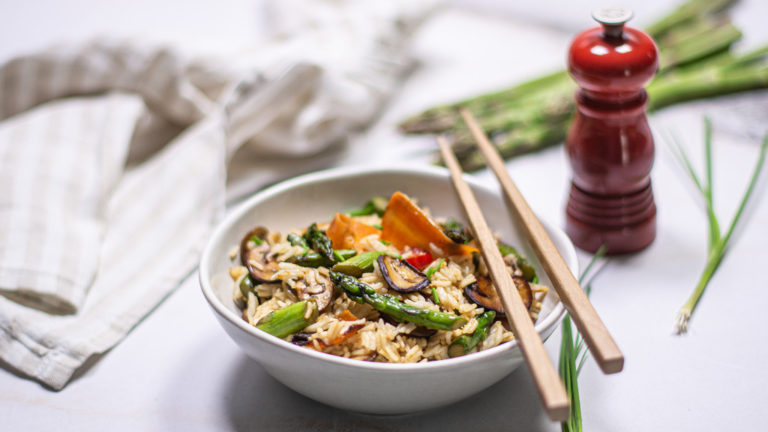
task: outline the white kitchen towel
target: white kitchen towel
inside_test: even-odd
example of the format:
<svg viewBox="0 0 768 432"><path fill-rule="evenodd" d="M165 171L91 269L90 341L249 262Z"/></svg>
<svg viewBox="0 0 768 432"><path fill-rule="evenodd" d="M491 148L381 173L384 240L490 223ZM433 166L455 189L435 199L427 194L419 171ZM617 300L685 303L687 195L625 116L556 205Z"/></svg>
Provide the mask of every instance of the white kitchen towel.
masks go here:
<svg viewBox="0 0 768 432"><path fill-rule="evenodd" d="M107 41L64 47L22 57L0 66L0 357L8 366L55 389L61 389L85 360L114 346L194 269L205 237L224 209L227 159L244 143L254 151L284 157L317 153L346 134L367 124L396 86L407 65L406 38L431 8L426 3L351 1L291 2L307 29L293 37L280 36L251 54L256 61L217 59L189 61L171 50Z"/></svg>

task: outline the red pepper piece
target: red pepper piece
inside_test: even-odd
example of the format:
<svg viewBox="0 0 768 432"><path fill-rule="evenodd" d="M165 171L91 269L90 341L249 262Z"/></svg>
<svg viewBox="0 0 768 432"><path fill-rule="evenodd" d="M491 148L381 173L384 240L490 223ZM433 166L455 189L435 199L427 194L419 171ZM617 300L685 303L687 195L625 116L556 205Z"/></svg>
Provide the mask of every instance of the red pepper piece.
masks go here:
<svg viewBox="0 0 768 432"><path fill-rule="evenodd" d="M429 252L418 249L414 249L414 254L404 260L410 264L417 269L421 271L434 261L434 258Z"/></svg>

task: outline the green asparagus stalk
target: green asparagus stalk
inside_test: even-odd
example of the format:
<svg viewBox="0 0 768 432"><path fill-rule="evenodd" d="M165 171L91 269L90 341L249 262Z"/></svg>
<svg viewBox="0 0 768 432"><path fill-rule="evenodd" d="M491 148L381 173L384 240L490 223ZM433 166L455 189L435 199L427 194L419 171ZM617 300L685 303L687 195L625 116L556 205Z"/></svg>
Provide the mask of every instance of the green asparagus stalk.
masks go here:
<svg viewBox="0 0 768 432"><path fill-rule="evenodd" d="M437 133L464 127L456 111L462 107L472 111L486 130L529 122L537 117L548 119L552 115L569 111L568 107L572 107L572 95L575 85L566 71L561 71L521 84L510 89L484 95L453 104L436 107L405 121L400 128L407 133ZM661 54L660 62L662 71L699 59L703 59L728 47L741 37L741 33L732 25L726 21L713 19L707 16L697 17L686 27L680 27L664 41L659 42ZM492 119L491 116L502 116L501 119Z"/></svg>
<svg viewBox="0 0 768 432"><path fill-rule="evenodd" d="M657 39L666 35L683 25L702 16L718 14L737 2L737 0L693 0L684 3L671 13L647 27L646 30L651 36Z"/></svg>
<svg viewBox="0 0 768 432"><path fill-rule="evenodd" d="M768 88L768 65L762 63L768 56L768 47L762 47L741 56L724 55L695 68L691 66L677 68L669 73L661 75L647 86L649 97L649 111L655 111L677 103L751 90ZM570 118L552 116L549 123L543 124L534 122L518 126L514 129L487 129L502 157L509 158L563 142L567 133ZM473 144L466 147L470 150L456 154L464 169L470 171L485 167L484 159Z"/></svg>
<svg viewBox="0 0 768 432"><path fill-rule="evenodd" d="M333 271L346 274L355 277L359 277L364 273L373 271L374 266L373 263L383 252L375 251L368 251L360 254L339 263L335 264L332 268Z"/></svg>
<svg viewBox="0 0 768 432"><path fill-rule="evenodd" d="M304 237L292 233L287 236L288 242L294 246L300 246L305 248L304 254L295 256L290 261L302 266L316 268L322 266L330 267L336 262L344 261L356 255L356 251L351 249L335 250L331 249L331 259L327 258L326 254L322 254L309 250L309 245ZM314 223L315 232L306 237L316 236L320 238L324 248L327 237L324 232L317 230Z"/></svg>
<svg viewBox="0 0 768 432"><path fill-rule="evenodd" d="M405 304L390 295L376 293L373 288L349 275L331 271L330 277L336 288L343 292L354 301L371 305L376 310L393 318L398 321L410 322L425 327L440 330L454 330L466 324L467 320L461 316L440 312Z"/></svg>
<svg viewBox="0 0 768 432"><path fill-rule="evenodd" d="M496 315L495 311L489 310L477 317L477 326L474 332L470 335L462 335L453 340L448 349L448 353L451 358L464 355L470 352L476 345L484 340L488 335Z"/></svg>
<svg viewBox="0 0 768 432"><path fill-rule="evenodd" d="M519 104L518 99L525 97L529 97L559 84L572 82L566 71L558 71L558 72L518 85L512 88L493 93L486 94L454 104L438 106L428 110L423 113L408 119L400 125L401 130L407 133L434 133L449 130L461 123L457 113L458 107L465 107L480 116L487 111L491 111L501 108L510 108L505 104Z"/></svg>
<svg viewBox="0 0 768 432"><path fill-rule="evenodd" d="M768 87L768 65L761 61L768 57L764 48L744 56L735 56L729 51L742 33L728 21L725 11L735 0L691 0L646 29L656 39L660 50L660 73L648 87L650 101L649 110L657 110L670 105L695 99L711 97ZM453 136L454 152L465 170L471 171L485 167L484 159L475 147L470 134L458 115L458 109L463 107L472 112L504 158L510 158L564 142L575 106L573 96L576 86L565 71L560 71L521 84L511 88L475 97L456 103L436 107L408 119L399 126L404 133L448 133Z"/></svg>
<svg viewBox="0 0 768 432"><path fill-rule="evenodd" d="M765 57L766 53L766 47L762 47L754 51L738 57L730 57L724 62L719 62L710 66L661 77L650 84L647 88L649 96L649 110L656 110L679 102L768 87L768 66L761 64L755 64L755 56Z"/></svg>
<svg viewBox="0 0 768 432"><path fill-rule="evenodd" d="M660 49L660 66L662 74L677 67L695 62L722 51L727 51L731 45L741 39L742 35L741 31L729 22L706 23L703 19L701 29L696 26L689 29L690 33L681 35L680 39L671 41Z"/></svg>
<svg viewBox="0 0 768 432"><path fill-rule="evenodd" d="M343 249L339 250L331 250L334 258L330 260L325 256L313 251L309 251L303 254L292 257L289 261L301 266L315 268L322 266L326 267L330 267L339 261L344 261L356 255L358 253L353 249Z"/></svg>
<svg viewBox="0 0 768 432"><path fill-rule="evenodd" d="M314 223L309 226L304 235L304 238L311 247L330 261L334 263L335 259L333 252L332 243L324 231L318 229L316 223Z"/></svg>
<svg viewBox="0 0 768 432"><path fill-rule="evenodd" d="M318 309L314 299L310 299L297 302L278 310L271 312L267 315L257 324L257 328L277 337L282 338L286 337L303 329L317 320L318 314Z"/></svg>
<svg viewBox="0 0 768 432"><path fill-rule="evenodd" d="M287 241L293 246L299 246L303 247L308 250L309 246L306 240L301 236L297 234L293 233L287 235Z"/></svg>

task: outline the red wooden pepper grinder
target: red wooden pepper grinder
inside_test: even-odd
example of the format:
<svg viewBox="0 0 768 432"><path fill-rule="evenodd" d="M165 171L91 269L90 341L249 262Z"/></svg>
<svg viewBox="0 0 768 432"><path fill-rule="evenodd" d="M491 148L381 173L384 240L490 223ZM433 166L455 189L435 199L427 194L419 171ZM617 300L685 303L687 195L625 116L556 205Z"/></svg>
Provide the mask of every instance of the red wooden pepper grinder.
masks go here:
<svg viewBox="0 0 768 432"><path fill-rule="evenodd" d="M607 254L617 254L636 252L648 246L655 239L656 211L649 177L654 157L654 144L646 116L647 94L643 87L655 74L658 68L658 51L654 42L646 33L623 26L633 15L627 8L604 8L593 11L592 17L603 26L587 30L576 36L569 50L569 72L580 87L575 96L578 108L566 140L573 176L567 208L566 231L577 247L595 253L603 243L607 245Z"/></svg>

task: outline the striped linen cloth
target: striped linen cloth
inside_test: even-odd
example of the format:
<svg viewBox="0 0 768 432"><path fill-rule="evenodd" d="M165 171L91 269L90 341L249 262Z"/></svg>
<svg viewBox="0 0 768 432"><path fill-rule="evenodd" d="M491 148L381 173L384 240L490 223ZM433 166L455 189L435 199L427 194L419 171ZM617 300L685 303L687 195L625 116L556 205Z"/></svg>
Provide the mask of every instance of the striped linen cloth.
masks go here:
<svg viewBox="0 0 768 432"><path fill-rule="evenodd" d="M355 19L355 28L368 32L354 39L371 41L360 50L348 50L351 58L343 62L302 58L302 53L322 50L294 40L275 45L271 63L238 68L222 68L220 61L188 61L170 50L111 41L100 41L58 48L14 59L0 67L0 357L6 366L57 390L65 386L75 371L91 357L113 347L193 270L208 232L224 212L228 161L242 144L273 157L315 154L346 134L369 123L408 65L404 43L429 8L411 8L406 0L384 9L372 0L370 10L351 0L357 15L320 13L324 20L301 39L329 46L324 31L338 32L339 19Z"/></svg>

